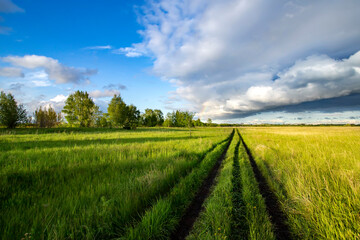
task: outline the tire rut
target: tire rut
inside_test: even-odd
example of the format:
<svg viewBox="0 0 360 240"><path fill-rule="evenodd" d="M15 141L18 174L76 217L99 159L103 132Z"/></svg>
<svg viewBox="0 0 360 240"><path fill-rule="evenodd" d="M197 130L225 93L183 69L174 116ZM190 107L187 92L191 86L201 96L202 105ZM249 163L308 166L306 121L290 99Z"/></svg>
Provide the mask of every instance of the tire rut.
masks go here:
<svg viewBox="0 0 360 240"><path fill-rule="evenodd" d="M256 179L258 183L260 192L263 197L265 201L267 211L270 215L270 219L274 227L274 232L277 240L289 240L293 239L290 233L289 227L286 223L287 219L285 215L281 209L279 202L275 194L271 190L265 178L262 174L257 165L251 153L240 133L238 133L241 141L247 154Z"/></svg>
<svg viewBox="0 0 360 240"><path fill-rule="evenodd" d="M218 159L196 194L193 200L187 209L179 222L178 227L174 231L170 238L170 239L175 240L182 240L186 238L190 232L195 222L203 208L203 204L206 198L209 196L211 188L214 185L215 181L214 181L217 175L222 162L225 158L227 152L235 132L234 129L222 154Z"/></svg>

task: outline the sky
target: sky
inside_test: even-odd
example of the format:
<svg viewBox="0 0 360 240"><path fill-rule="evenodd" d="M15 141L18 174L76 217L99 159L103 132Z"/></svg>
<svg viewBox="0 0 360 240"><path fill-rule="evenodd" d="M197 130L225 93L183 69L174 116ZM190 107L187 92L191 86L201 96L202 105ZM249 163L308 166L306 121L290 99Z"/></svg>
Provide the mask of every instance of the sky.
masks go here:
<svg viewBox="0 0 360 240"><path fill-rule="evenodd" d="M360 0L273 0L144 0L69 0L57 1L35 0L0 0L0 90L12 93L18 102L25 105L30 115L38 106L51 106L60 112L68 95L77 90L87 91L102 111L106 112L107 106L114 94L120 94L127 104L135 104L143 113L146 108L159 109L166 113L177 109L195 112L197 117L205 121L209 117L215 122L258 124L266 123L281 124L317 123L334 124L350 123L360 125L360 9Z"/></svg>

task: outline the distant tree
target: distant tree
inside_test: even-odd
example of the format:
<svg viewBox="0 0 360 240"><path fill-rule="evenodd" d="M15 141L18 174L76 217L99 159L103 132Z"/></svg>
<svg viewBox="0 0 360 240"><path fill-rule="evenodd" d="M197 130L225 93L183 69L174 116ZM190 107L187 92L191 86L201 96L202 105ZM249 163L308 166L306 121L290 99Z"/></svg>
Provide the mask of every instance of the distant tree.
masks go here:
<svg viewBox="0 0 360 240"><path fill-rule="evenodd" d="M114 96L108 106L108 115L109 113L110 120L114 126L123 126L125 123L127 116L127 107L120 95L114 95Z"/></svg>
<svg viewBox="0 0 360 240"><path fill-rule="evenodd" d="M203 121L202 123L199 117L197 120L193 121L194 126L204 126L204 125Z"/></svg>
<svg viewBox="0 0 360 240"><path fill-rule="evenodd" d="M18 106L13 95L9 93L5 95L5 92L1 91L0 98L0 124L4 125L8 128L15 128L18 124L26 121L27 120L26 111L23 106L22 104Z"/></svg>
<svg viewBox="0 0 360 240"><path fill-rule="evenodd" d="M168 127L174 127L173 113L167 113L167 115L164 121L163 126Z"/></svg>
<svg viewBox="0 0 360 240"><path fill-rule="evenodd" d="M208 126L211 126L212 125L212 121L211 118L208 118L207 123Z"/></svg>
<svg viewBox="0 0 360 240"><path fill-rule="evenodd" d="M151 127L156 126L157 122L157 119L155 114L153 110L148 108L144 110L146 112L141 115L142 119L142 123L144 126Z"/></svg>
<svg viewBox="0 0 360 240"><path fill-rule="evenodd" d="M164 126L173 127L191 127L193 126L193 122L192 120L194 116L194 113L186 111L182 111L179 110L175 111L171 112L173 113L168 113L166 118L164 122Z"/></svg>
<svg viewBox="0 0 360 240"><path fill-rule="evenodd" d="M54 126L58 124L61 120L61 113L56 113L54 109L50 106L49 105L48 109L40 107L40 108L35 110L34 114L35 118L35 122L39 127L43 128L47 127L49 128Z"/></svg>
<svg viewBox="0 0 360 240"><path fill-rule="evenodd" d="M151 109L145 109L145 113L144 113L141 115L142 123L144 126L152 127L157 126L162 126L164 122L164 117L162 111L157 109L153 110Z"/></svg>
<svg viewBox="0 0 360 240"><path fill-rule="evenodd" d="M98 109L94 102L87 92L80 91L76 91L76 92L70 95L65 102L64 110L63 108L62 112L66 114L65 117L69 124L73 125L77 125L81 127L88 127L94 124L94 116Z"/></svg>
<svg viewBox="0 0 360 240"><path fill-rule="evenodd" d="M138 126L140 118L140 111L134 105L130 105L126 107L127 109L126 113L126 117L124 125L127 128L136 129L137 125Z"/></svg>
<svg viewBox="0 0 360 240"><path fill-rule="evenodd" d="M158 109L156 109L155 108L154 113L156 117L156 120L157 124L155 125L159 126L162 126L164 122L164 117L162 111Z"/></svg>

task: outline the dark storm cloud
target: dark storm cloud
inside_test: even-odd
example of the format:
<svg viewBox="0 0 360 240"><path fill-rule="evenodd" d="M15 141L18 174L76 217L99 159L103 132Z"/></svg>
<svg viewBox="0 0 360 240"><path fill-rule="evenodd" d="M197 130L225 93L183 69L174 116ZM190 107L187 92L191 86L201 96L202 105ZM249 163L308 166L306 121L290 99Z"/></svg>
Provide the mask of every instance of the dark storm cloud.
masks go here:
<svg viewBox="0 0 360 240"><path fill-rule="evenodd" d="M145 27L142 33L144 41L122 50L129 56L148 54L154 58L153 72L177 85L176 94L183 99L187 100L200 117L210 117L218 119L236 116L247 116L278 107L282 107L325 99L329 99L348 95L360 90L360 29L357 25L360 21L360 2L356 0L330 1L324 0L315 1L307 0L302 1L232 0L217 1L213 0L170 0L150 1L148 8L144 10L142 21Z"/></svg>

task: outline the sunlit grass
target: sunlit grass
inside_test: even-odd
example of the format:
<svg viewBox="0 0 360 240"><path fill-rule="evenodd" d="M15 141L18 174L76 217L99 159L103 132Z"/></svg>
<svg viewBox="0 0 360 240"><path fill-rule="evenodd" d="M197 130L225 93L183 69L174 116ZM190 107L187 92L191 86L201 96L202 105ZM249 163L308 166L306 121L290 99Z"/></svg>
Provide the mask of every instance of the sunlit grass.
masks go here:
<svg viewBox="0 0 360 240"><path fill-rule="evenodd" d="M148 131L144 130L134 131L110 130L104 131L83 131L39 133L34 130L4 133L0 137L1 146L0 163L0 212L0 239L19 239L26 233L31 233L34 239L82 239L105 238L120 236L128 224L134 221L160 197L167 193L182 178L198 165L208 150L215 144L225 139L230 133L231 129L193 130L190 138L189 131L162 129Z"/></svg>
<svg viewBox="0 0 360 240"><path fill-rule="evenodd" d="M304 239L355 239L360 237L360 145L360 127L268 127L266 128L244 128L240 130L246 142L254 154L256 161L280 200L283 209L287 215L292 232L299 238Z"/></svg>

